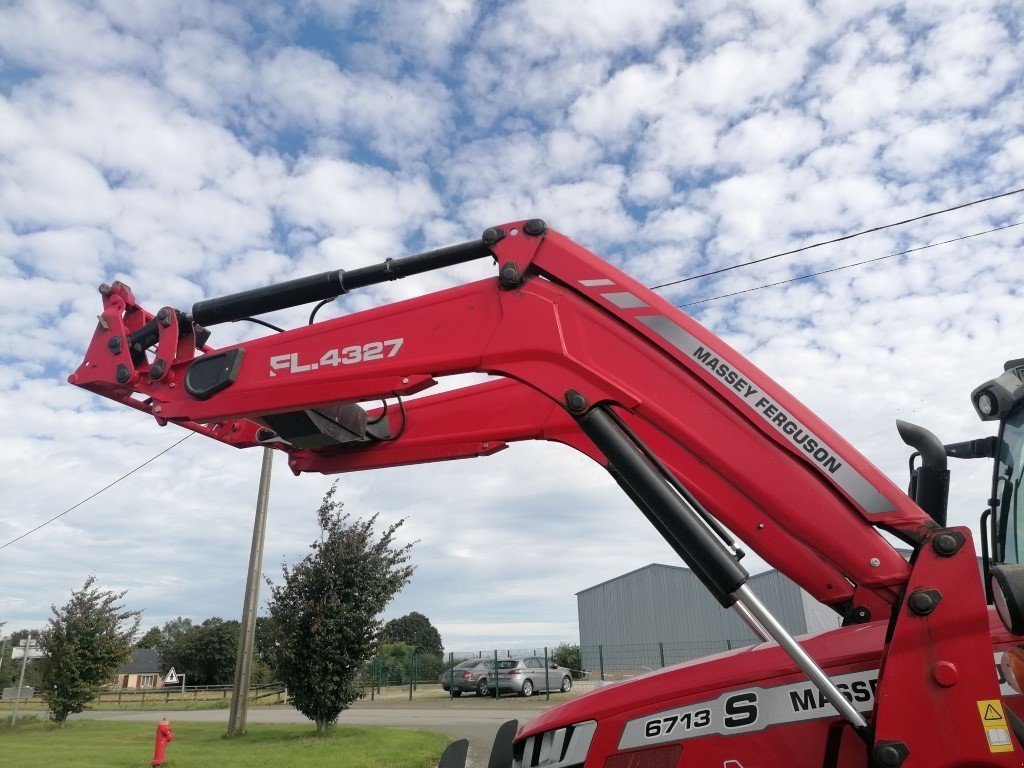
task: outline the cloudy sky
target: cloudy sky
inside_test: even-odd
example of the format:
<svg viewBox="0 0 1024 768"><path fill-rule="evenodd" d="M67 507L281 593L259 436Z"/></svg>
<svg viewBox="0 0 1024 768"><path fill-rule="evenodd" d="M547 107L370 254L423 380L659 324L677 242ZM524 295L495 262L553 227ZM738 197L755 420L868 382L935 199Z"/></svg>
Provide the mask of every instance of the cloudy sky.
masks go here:
<svg viewBox="0 0 1024 768"><path fill-rule="evenodd" d="M100 308L97 284L121 278L151 310L338 267L351 268L477 237L486 226L536 215L651 286L1024 187L1024 86L1019 5L993 0L919 0L906 3L778 0L487 3L474 0L309 0L293 3L186 0L8 0L0 4L0 490L0 545L64 510L184 436L65 383L83 355ZM896 417L924 424L948 442L992 433L973 416L967 393L1020 355L1022 225L811 279L709 301L715 297L1023 221L1024 195L1017 195L661 291L806 402L902 486L908 452L896 438ZM600 469L558 445L518 445L492 458L341 476L339 494L353 515L404 519L419 570L385 618L418 610L437 623L450 650L524 646L577 639L575 592L646 563L677 561ZM145 613L144 627L178 616L239 616L261 456L195 437L41 531L0 550L0 619L11 629L36 626L91 572ZM317 531L313 511L330 478L291 475L279 457L274 474L264 570L271 577L303 555ZM494 274L482 263L364 291L324 308L323 318ZM987 465L954 467L951 520L974 526L987 496ZM212 344L222 345L264 334L254 325L217 326ZM308 307L272 316L289 327L305 323Z"/></svg>

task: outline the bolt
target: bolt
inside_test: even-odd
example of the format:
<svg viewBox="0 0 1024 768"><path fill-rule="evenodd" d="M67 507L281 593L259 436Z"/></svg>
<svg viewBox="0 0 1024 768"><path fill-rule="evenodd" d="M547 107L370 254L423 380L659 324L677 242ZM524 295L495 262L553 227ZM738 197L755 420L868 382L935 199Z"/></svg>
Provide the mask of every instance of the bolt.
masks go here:
<svg viewBox="0 0 1024 768"><path fill-rule="evenodd" d="M567 409L572 413L577 414L581 414L585 411L589 404L588 399L583 395L575 390L571 390L566 393L566 401Z"/></svg>
<svg viewBox="0 0 1024 768"><path fill-rule="evenodd" d="M112 353L116 355L121 353L122 347L122 338L119 336L112 336L108 341L108 347Z"/></svg>
<svg viewBox="0 0 1024 768"><path fill-rule="evenodd" d="M523 233L533 236L538 236L544 234L546 231L546 223L540 219L531 219L526 222L523 227Z"/></svg>
<svg viewBox="0 0 1024 768"><path fill-rule="evenodd" d="M879 742L875 747L873 751L876 764L885 768L898 768L904 761L909 754L909 750L903 742L893 741Z"/></svg>
<svg viewBox="0 0 1024 768"><path fill-rule="evenodd" d="M871 619L871 612L866 606L855 606L850 612L850 619L856 623L865 623Z"/></svg>
<svg viewBox="0 0 1024 768"><path fill-rule="evenodd" d="M158 312L157 317L158 322L164 327L168 327L170 325L171 311L169 307L164 307Z"/></svg>
<svg viewBox="0 0 1024 768"><path fill-rule="evenodd" d="M125 364L121 364L117 367L115 376L117 381L122 384L126 384L131 378L131 373Z"/></svg>
<svg viewBox="0 0 1024 768"><path fill-rule="evenodd" d="M407 384L409 383L409 379L407 377L403 377L402 382L403 384Z"/></svg>
<svg viewBox="0 0 1024 768"><path fill-rule="evenodd" d="M502 265L499 274L499 282L504 289L516 287L522 283L522 277L516 264L510 261Z"/></svg>
<svg viewBox="0 0 1024 768"><path fill-rule="evenodd" d="M940 557L950 557L958 552L965 540L962 534L956 531L951 532L943 532L934 537L932 544L934 550Z"/></svg>
<svg viewBox="0 0 1024 768"><path fill-rule="evenodd" d="M154 413L158 413L156 414L162 413L163 409L161 405L156 405L153 410L154 410Z"/></svg>
<svg viewBox="0 0 1024 768"><path fill-rule="evenodd" d="M874 557L869 560L870 567L876 568L880 566L881 562L879 558Z"/></svg>
<svg viewBox="0 0 1024 768"><path fill-rule="evenodd" d="M149 378L153 381L157 381L164 375L166 367L166 362L162 359L157 359L149 370Z"/></svg>
<svg viewBox="0 0 1024 768"><path fill-rule="evenodd" d="M936 590L916 590L910 597L908 601L908 605L912 613L921 616L926 616L932 613L942 599L941 593Z"/></svg>
<svg viewBox="0 0 1024 768"><path fill-rule="evenodd" d="M764 523L758 523L757 528L758 530L763 529L766 527Z"/></svg>
<svg viewBox="0 0 1024 768"><path fill-rule="evenodd" d="M482 236L483 242L487 245L494 245L505 237L505 233L500 227L492 227L485 230Z"/></svg>

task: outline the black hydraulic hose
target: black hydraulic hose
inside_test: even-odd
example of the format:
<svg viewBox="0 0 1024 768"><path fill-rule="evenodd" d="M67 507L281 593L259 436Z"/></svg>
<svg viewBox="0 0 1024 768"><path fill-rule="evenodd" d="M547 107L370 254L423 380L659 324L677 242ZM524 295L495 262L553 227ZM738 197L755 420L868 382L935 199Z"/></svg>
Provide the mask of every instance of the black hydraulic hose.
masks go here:
<svg viewBox="0 0 1024 768"><path fill-rule="evenodd" d="M334 270L277 284L201 301L193 305L191 315L193 321L207 327L213 325L277 310L337 297L357 288L388 281L493 255L489 247L481 239L397 259L388 259L381 263L348 271Z"/></svg>

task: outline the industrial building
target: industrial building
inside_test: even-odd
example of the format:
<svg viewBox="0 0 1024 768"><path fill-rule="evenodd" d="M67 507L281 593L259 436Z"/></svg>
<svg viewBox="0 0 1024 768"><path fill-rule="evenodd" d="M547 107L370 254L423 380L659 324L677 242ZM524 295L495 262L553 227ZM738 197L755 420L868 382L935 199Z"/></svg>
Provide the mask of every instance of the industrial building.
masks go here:
<svg viewBox="0 0 1024 768"><path fill-rule="evenodd" d="M682 661L752 644L758 641L749 628L731 610L724 610L690 570L684 567L652 564L577 592L582 668L593 676L601 675L602 679L617 679ZM841 621L836 614L816 601L778 571L771 570L751 577L748 583L752 590L791 633L797 635L839 627Z"/></svg>

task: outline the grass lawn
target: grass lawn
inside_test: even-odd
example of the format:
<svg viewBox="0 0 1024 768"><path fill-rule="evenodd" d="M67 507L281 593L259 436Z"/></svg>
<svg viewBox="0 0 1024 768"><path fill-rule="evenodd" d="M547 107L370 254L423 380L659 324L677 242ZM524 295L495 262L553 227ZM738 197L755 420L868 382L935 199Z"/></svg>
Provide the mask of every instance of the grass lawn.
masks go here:
<svg viewBox="0 0 1024 768"><path fill-rule="evenodd" d="M441 734L383 728L335 727L326 738L317 738L312 725L251 725L245 737L229 739L224 736L225 724L184 722L173 726L175 738L168 746L166 768L319 768L434 768L449 739ZM152 761L156 724L95 721L75 721L58 730L46 721L31 719L20 722L13 730L8 726L0 728L0 765L21 768L145 768Z"/></svg>

